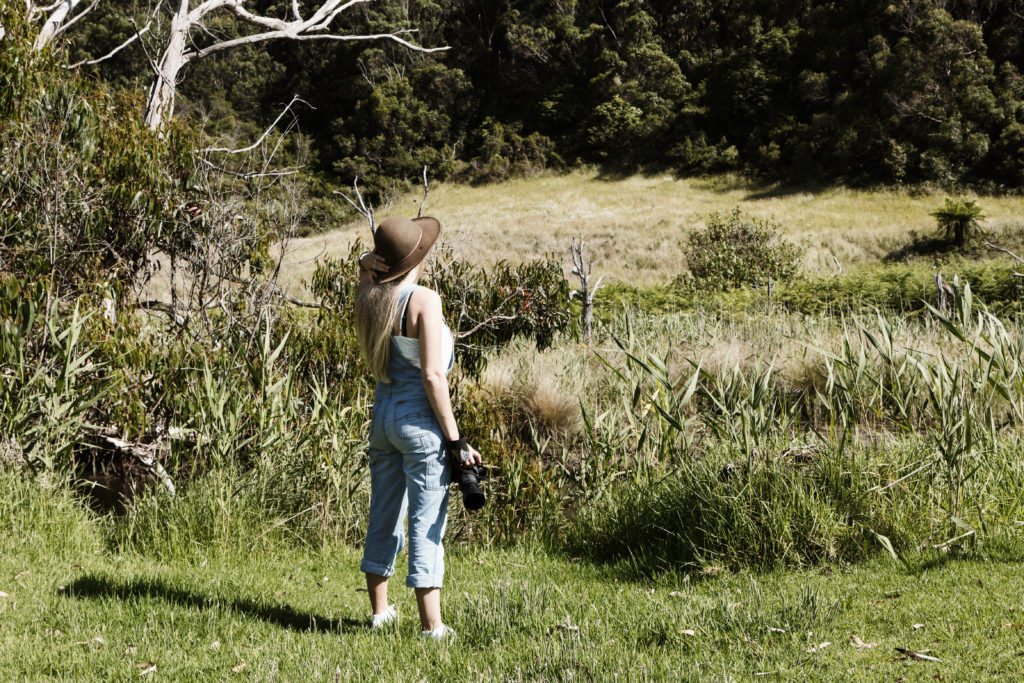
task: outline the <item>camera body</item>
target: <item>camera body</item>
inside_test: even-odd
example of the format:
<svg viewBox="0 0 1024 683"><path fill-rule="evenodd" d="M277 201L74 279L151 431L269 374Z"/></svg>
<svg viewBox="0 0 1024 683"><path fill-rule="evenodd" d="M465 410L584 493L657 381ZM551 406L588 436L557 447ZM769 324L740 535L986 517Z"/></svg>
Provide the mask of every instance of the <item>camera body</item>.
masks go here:
<svg viewBox="0 0 1024 683"><path fill-rule="evenodd" d="M462 493L464 506L467 510L474 511L483 507L487 499L479 487L479 483L487 479L488 475L487 468L481 465L474 465L470 467L463 467L458 455L454 452L449 452L449 463L452 474L451 481L457 484Z"/></svg>

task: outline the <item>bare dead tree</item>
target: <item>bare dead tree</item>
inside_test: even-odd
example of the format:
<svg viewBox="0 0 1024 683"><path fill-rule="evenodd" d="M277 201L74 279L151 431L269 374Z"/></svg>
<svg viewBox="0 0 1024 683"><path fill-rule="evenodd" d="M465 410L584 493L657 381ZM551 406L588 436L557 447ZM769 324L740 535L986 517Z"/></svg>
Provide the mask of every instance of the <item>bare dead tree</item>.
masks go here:
<svg viewBox="0 0 1024 683"><path fill-rule="evenodd" d="M581 238L571 240L570 251L573 264L572 273L580 279L580 288L572 292L569 297L578 296L582 303L582 317L583 339L586 344L590 344L592 337L593 305L595 295L601 285L604 275L602 274L592 288L590 280L592 273L594 262L592 258L588 261L585 254L586 242Z"/></svg>
<svg viewBox="0 0 1024 683"><path fill-rule="evenodd" d="M1016 263L1024 264L1024 259L1008 249L998 246L989 242L985 242L984 244L991 249L1005 254L1011 257ZM1024 273L1014 271L1014 276L1024 278Z"/></svg>
<svg viewBox="0 0 1024 683"><path fill-rule="evenodd" d="M937 293L936 308L940 311L952 311L955 303L956 295L954 288L945 282L941 274L937 272L935 275L935 282Z"/></svg>
<svg viewBox="0 0 1024 683"><path fill-rule="evenodd" d="M426 48L410 42L402 37L414 32L413 28L378 34L358 34L330 33L337 18L348 9L370 0L327 0L304 19L298 1L291 1L291 19L283 19L254 13L245 8L243 0L204 0L192 8L193 0L180 0L170 20L169 32L160 58L154 65L154 78L150 87L146 108L146 122L153 131L160 129L173 113L176 89L183 68L192 62L212 54L240 46L281 39L300 41L320 40L343 41L369 41L390 40L412 50L426 53L447 50L447 47ZM201 41L194 40L194 33L204 32L207 20L213 15L233 14L241 25L255 29L252 33L203 45Z"/></svg>

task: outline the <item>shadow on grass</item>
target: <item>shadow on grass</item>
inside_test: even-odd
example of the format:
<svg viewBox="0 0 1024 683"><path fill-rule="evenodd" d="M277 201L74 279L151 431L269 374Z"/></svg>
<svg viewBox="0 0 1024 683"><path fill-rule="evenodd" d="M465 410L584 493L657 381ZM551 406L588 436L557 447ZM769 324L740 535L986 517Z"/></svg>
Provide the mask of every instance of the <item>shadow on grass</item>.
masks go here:
<svg viewBox="0 0 1024 683"><path fill-rule="evenodd" d="M943 259L956 254L972 257L980 257L980 250L955 247L949 240L937 235L921 235L912 229L909 241L897 246L882 257L883 263L902 263L921 258L930 258L937 263Z"/></svg>
<svg viewBox="0 0 1024 683"><path fill-rule="evenodd" d="M138 579L123 581L95 575L85 575L68 585L65 593L68 597L83 598L113 598L127 601L155 598L182 606L200 609L228 609L285 628L298 631L333 632L366 625L364 621L348 618L336 620L326 616L296 610L289 605L273 605L249 599L224 599L180 588L161 580Z"/></svg>

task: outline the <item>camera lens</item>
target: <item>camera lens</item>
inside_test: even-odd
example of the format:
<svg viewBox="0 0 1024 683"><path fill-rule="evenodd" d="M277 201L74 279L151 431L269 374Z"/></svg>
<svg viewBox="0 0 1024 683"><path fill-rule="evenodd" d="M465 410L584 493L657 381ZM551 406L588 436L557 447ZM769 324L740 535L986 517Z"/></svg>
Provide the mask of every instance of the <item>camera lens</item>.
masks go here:
<svg viewBox="0 0 1024 683"><path fill-rule="evenodd" d="M474 511L483 507L485 503L485 497L476 484L466 484L459 487L462 489L464 506L468 510Z"/></svg>

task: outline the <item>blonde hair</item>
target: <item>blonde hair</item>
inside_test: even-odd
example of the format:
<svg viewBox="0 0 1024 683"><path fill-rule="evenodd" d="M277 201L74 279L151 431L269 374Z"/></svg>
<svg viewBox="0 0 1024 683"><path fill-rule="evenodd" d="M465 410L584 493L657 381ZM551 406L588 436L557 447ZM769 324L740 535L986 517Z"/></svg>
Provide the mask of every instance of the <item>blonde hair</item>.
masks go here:
<svg viewBox="0 0 1024 683"><path fill-rule="evenodd" d="M390 357L390 341L395 318L398 313L397 306L403 290L406 286L417 283L423 265L418 265L402 277L386 283L373 282L365 287L357 296L355 322L358 342L364 359L374 377L381 382L390 383L388 372Z"/></svg>

